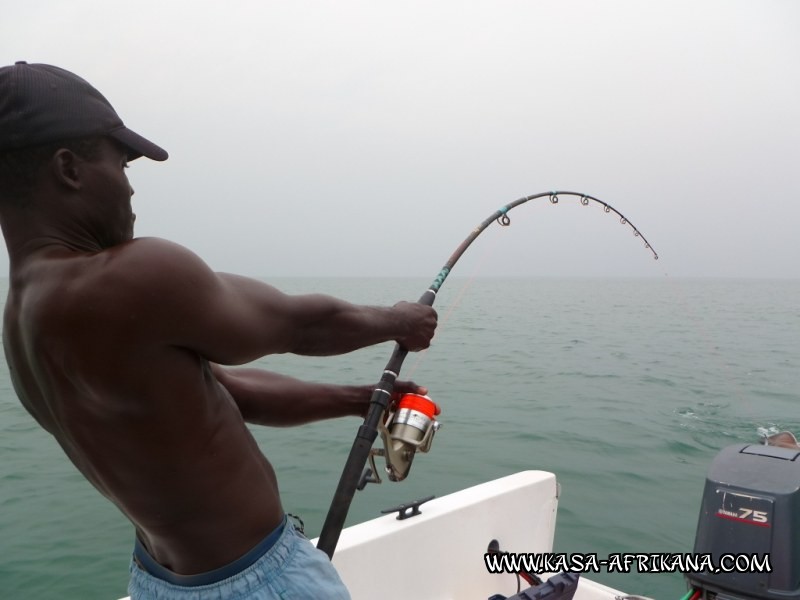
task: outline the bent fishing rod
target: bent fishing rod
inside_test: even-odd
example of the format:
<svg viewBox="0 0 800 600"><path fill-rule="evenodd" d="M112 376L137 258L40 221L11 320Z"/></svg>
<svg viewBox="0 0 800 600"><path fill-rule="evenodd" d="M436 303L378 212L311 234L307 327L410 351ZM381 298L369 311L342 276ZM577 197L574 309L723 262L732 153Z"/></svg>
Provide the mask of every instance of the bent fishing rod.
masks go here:
<svg viewBox="0 0 800 600"><path fill-rule="evenodd" d="M425 406L414 405L423 421L428 416L425 433L420 439L410 439L406 436L393 436L384 423L391 420L393 414L384 420L385 411L391 405L393 389L408 351L397 343L371 398L367 415L359 428L336 490L319 538L317 547L332 558L356 491L370 482L381 483L373 458L376 453L386 458L386 472L391 480L398 482L406 478L416 451L428 452L432 437L439 424L433 420L434 411ZM657 261L658 255L644 236L625 216L609 204L590 195L567 191L549 191L520 198L500 208L477 226L452 254L429 287L417 301L421 304L432 306L437 294L455 265L476 238L493 223L497 222L501 226L509 226L511 222L508 213L519 205L541 198L548 198L552 204L557 204L561 196L578 197L583 207L593 203L601 205L605 213L614 213L623 225L629 226L635 235L643 240L646 249L650 250ZM379 431L383 437L384 450L371 450ZM372 468L364 470L368 459Z"/></svg>

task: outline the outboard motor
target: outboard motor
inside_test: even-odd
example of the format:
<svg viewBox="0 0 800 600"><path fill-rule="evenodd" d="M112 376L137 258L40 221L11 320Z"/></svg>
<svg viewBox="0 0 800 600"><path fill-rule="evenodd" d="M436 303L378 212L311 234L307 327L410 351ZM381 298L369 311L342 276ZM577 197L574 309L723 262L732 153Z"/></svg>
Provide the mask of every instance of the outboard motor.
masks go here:
<svg viewBox="0 0 800 600"><path fill-rule="evenodd" d="M705 554L710 555L715 568L696 573L687 573L686 577L691 586L702 591L700 598L722 600L800 600L800 451L781 447L750 444L738 444L724 449L713 460L706 480L694 547L695 558ZM761 557L761 565L747 569L747 561L753 557Z"/></svg>

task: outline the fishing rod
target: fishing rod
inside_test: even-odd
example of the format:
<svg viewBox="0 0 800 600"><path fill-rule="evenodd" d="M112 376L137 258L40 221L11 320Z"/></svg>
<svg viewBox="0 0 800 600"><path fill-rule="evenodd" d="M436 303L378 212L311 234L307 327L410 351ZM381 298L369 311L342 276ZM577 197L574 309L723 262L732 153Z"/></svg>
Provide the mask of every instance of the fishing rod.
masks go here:
<svg viewBox="0 0 800 600"><path fill-rule="evenodd" d="M391 421L394 413L390 414L388 419L383 419L385 412L391 403L394 385L408 351L397 343L371 398L368 411L363 423L359 428L336 490L319 538L317 547L332 558L356 491L371 482L381 483L374 462L375 453L386 457L386 472L392 481L402 481L408 474L414 455L417 451L427 452L438 425L434 418L439 409L424 397L416 397L407 410L424 423L424 432L413 439L403 434L393 435L387 428L385 421ZM514 208L529 201L547 197L552 204L557 204L561 196L578 197L581 204L587 206L593 202L601 205L605 213L613 213L618 216L621 224L629 226L635 235L643 240L646 249L650 250L657 261L658 255L644 236L624 215L607 203L590 195L567 191L549 191L520 198L500 208L478 225L456 249L441 269L431 285L417 301L421 304L432 306L438 292L457 262L477 237L494 222L504 227L512 224L508 214ZM384 449L371 450L379 431L383 437ZM368 459L372 469L364 469Z"/></svg>

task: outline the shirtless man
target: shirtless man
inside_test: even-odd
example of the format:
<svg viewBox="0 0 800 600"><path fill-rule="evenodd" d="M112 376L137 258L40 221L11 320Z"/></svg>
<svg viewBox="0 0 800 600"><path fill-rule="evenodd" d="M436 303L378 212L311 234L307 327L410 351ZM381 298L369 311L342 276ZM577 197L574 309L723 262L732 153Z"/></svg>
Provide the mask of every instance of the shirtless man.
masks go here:
<svg viewBox="0 0 800 600"><path fill-rule="evenodd" d="M260 451L244 422L284 427L348 415L365 416L372 387L311 384L262 370L228 368L274 353L332 356L393 339L412 352L429 346L437 316L430 307L402 302L388 308L358 306L321 295L288 296L259 281L213 271L191 251L162 239L133 237L132 189L124 172L129 161L142 156L165 161L167 152L126 128L101 93L73 74L51 66L20 63L0 69L0 221L10 257L10 286L4 318L3 342L12 380L21 402L42 427L52 434L78 469L133 522L137 534L129 592L135 598L180 599L201 590L210 598L349 598L327 557L302 538L286 520L273 468ZM395 389L425 393L424 389L405 381Z"/></svg>

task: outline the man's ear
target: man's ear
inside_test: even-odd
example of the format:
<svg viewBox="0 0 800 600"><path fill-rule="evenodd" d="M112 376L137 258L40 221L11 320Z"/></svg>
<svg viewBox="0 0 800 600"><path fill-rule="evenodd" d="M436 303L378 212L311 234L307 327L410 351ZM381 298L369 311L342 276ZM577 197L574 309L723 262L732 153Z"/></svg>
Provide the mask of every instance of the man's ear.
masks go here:
<svg viewBox="0 0 800 600"><path fill-rule="evenodd" d="M79 191L82 187L82 182L80 176L80 166L82 159L69 149L61 148L54 153L50 162L51 172L58 183L74 191Z"/></svg>

